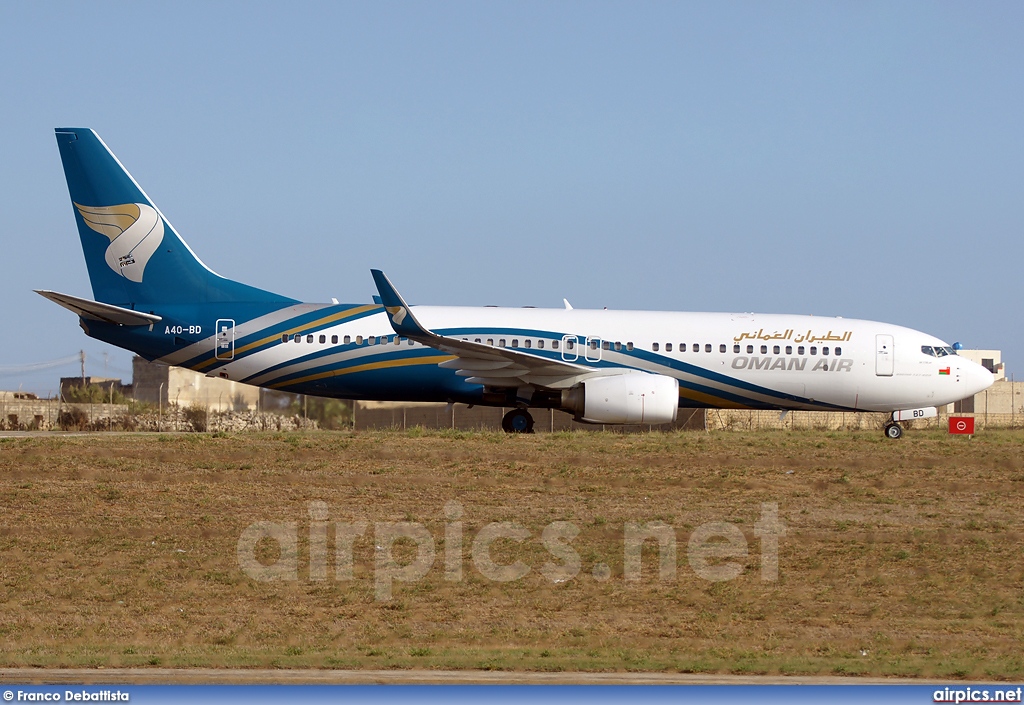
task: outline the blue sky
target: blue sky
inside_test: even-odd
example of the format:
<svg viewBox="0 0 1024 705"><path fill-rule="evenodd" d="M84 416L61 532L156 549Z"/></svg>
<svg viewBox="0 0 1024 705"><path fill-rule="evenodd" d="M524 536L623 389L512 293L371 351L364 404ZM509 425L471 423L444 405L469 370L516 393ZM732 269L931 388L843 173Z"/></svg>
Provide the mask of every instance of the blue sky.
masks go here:
<svg viewBox="0 0 1024 705"><path fill-rule="evenodd" d="M1019 289L1024 223L1024 6L1019 3L859 2L170 3L3 3L0 7L3 148L0 169L2 240L0 387L47 392L76 364L32 375L11 368L87 351L91 373L129 374L130 354L84 337L74 316L31 292L35 287L91 295L54 137L57 125L95 128L196 252L221 274L305 300L366 302L375 291L368 269L383 268L409 300L423 304L560 306L563 295L578 307L814 313L881 320L910 326L971 347L1001 348L1010 373L1024 369Z"/></svg>

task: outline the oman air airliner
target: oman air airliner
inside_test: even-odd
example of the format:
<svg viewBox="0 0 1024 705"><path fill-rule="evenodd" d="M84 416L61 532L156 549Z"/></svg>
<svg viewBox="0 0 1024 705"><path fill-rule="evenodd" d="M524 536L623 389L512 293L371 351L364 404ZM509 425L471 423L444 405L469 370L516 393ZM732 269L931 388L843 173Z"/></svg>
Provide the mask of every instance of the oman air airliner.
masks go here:
<svg viewBox="0 0 1024 705"><path fill-rule="evenodd" d="M57 128L56 136L93 292L93 300L45 290L40 294L77 314L86 334L153 360L264 388L343 399L445 402L510 407L502 423L507 432L531 432L533 424L530 408L561 409L580 421L601 424L660 424L673 422L680 407L893 412L884 432L892 439L902 436L901 420L934 417L938 407L973 395L993 384L993 375L980 365L958 356L948 343L913 329L871 321L793 315L594 310L521 308L409 306L383 271L371 270L379 295L373 304L306 303L222 277L201 261L94 131L82 128Z"/></svg>

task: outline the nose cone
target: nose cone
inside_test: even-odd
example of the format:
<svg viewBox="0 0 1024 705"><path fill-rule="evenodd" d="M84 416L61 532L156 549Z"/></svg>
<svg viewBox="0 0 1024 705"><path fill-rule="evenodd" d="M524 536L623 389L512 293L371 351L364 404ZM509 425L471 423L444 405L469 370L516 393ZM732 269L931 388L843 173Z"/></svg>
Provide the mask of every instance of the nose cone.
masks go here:
<svg viewBox="0 0 1024 705"><path fill-rule="evenodd" d="M972 361L965 359L961 359L961 367L967 396L972 396L989 388L994 383L995 379L994 375L981 365Z"/></svg>

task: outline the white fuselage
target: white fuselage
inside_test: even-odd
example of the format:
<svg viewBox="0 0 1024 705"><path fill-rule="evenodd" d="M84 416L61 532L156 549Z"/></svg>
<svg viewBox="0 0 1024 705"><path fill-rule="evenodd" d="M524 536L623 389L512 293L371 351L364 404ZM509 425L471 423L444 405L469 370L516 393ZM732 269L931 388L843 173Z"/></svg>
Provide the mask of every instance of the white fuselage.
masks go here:
<svg viewBox="0 0 1024 705"><path fill-rule="evenodd" d="M675 377L680 382L680 405L727 408L832 409L883 411L939 406L971 396L992 384L992 375L978 364L951 354L926 354L921 348L950 350L944 340L904 327L862 320L795 315L553 309L414 306L414 312L423 325L442 335L523 351L602 370L628 368ZM325 374L321 371L335 365L338 375L356 371L388 369L388 359L423 351L423 346L403 339L395 344L394 331L382 311L355 320L308 328L300 343L282 342L241 357L219 368L232 379L284 389ZM401 398L400 392L389 386L383 398ZM451 398L451 388L438 390L437 400ZM437 365L444 357L438 352L427 364ZM324 317L329 317L332 306L323 306ZM320 307L301 306L306 311Z"/></svg>

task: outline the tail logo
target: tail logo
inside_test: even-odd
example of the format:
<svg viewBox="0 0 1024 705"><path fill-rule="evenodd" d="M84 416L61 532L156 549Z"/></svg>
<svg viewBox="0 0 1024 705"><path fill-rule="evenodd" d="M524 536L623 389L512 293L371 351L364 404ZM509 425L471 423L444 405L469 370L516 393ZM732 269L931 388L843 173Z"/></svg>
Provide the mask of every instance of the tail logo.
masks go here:
<svg viewBox="0 0 1024 705"><path fill-rule="evenodd" d="M392 316L392 320L396 326L401 326L407 314L407 310L402 306L398 306L394 307L386 307L386 309Z"/></svg>
<svg viewBox="0 0 1024 705"><path fill-rule="evenodd" d="M135 283L141 283L146 265L161 244L164 233L164 222L154 208L145 204L126 204L102 207L86 206L74 203L84 221L91 229L109 238L110 242L105 252L105 261L114 272Z"/></svg>

